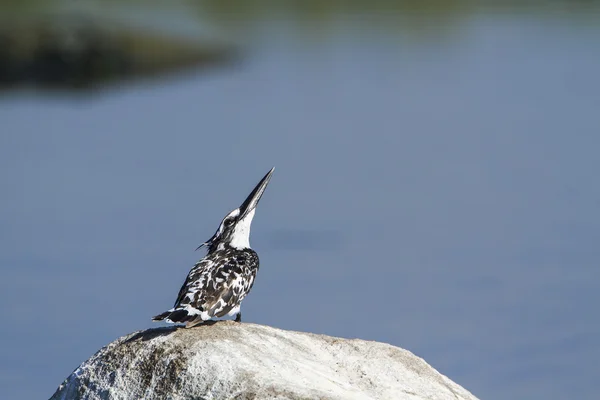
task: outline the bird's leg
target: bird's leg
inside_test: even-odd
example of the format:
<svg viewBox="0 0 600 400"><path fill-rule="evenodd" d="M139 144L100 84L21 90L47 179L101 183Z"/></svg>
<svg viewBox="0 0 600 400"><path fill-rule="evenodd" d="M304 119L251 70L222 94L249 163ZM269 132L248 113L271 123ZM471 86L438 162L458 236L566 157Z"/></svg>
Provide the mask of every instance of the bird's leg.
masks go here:
<svg viewBox="0 0 600 400"><path fill-rule="evenodd" d="M235 322L240 322L242 321L241 316L241 311L237 313L235 320Z"/></svg>
<svg viewBox="0 0 600 400"><path fill-rule="evenodd" d="M203 324L205 321L198 317L198 318L195 319L191 321L186 322L185 327L186 328L190 328Z"/></svg>

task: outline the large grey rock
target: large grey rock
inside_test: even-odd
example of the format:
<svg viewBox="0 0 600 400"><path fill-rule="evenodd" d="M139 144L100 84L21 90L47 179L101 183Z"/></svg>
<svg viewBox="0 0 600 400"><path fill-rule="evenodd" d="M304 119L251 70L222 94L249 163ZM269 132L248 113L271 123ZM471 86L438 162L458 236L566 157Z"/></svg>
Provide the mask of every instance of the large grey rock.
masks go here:
<svg viewBox="0 0 600 400"><path fill-rule="evenodd" d="M422 359L408 351L386 344L355 339L351 340L319 335L282 330L260 325L223 321L211 325L187 329L170 327L146 330L122 337L103 348L73 372L59 387L51 399L308 399L453 399L476 399L473 395L431 367Z"/></svg>

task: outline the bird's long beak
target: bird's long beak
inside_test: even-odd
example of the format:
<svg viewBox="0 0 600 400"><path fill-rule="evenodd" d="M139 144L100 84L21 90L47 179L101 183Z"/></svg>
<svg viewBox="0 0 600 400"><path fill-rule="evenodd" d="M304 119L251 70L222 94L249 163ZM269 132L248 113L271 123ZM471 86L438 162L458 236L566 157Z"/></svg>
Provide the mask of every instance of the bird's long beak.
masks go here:
<svg viewBox="0 0 600 400"><path fill-rule="evenodd" d="M267 186L274 171L274 166L261 180L256 186L240 207L240 213L239 220L243 219L249 212L256 208L257 205Z"/></svg>
<svg viewBox="0 0 600 400"><path fill-rule="evenodd" d="M239 209L240 213L236 220L240 221L243 220L249 212L250 213L254 209L255 209L270 180L271 176L274 171L274 166L261 180L246 199ZM212 243L215 239L219 232L217 231L209 240L203 243L195 249L197 250Z"/></svg>

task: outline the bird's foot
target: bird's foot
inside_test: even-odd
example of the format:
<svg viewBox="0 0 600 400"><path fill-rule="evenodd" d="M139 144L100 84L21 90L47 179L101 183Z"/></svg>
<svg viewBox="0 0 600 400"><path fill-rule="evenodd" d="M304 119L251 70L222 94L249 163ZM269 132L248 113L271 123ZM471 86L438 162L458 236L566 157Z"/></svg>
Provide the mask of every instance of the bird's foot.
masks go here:
<svg viewBox="0 0 600 400"><path fill-rule="evenodd" d="M186 328L190 328L204 324L207 321L205 321L200 318L199 318L194 319L194 320L186 322L185 327Z"/></svg>
<svg viewBox="0 0 600 400"><path fill-rule="evenodd" d="M235 320L235 322L237 322L241 323L242 319L241 318L241 312L240 312L238 313L237 314Z"/></svg>

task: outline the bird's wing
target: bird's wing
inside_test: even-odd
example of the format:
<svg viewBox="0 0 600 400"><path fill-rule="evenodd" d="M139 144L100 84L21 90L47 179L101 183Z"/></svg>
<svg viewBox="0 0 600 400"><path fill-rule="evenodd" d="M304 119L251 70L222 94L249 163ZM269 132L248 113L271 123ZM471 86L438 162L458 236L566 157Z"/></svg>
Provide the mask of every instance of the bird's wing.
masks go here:
<svg viewBox="0 0 600 400"><path fill-rule="evenodd" d="M202 318L223 317L240 303L252 287L257 269L258 260L255 254L232 256L219 260L206 259L200 260L190 272L181 288L173 309L185 309L191 307L206 315ZM253 263L257 268L252 268Z"/></svg>
<svg viewBox="0 0 600 400"><path fill-rule="evenodd" d="M201 291L211 270L215 267L215 263L211 259L204 258L197 263L190 271L185 281L180 290L174 305L175 308L182 304L188 304L196 298L196 293Z"/></svg>
<svg viewBox="0 0 600 400"><path fill-rule="evenodd" d="M212 279L206 287L204 299L202 307L207 312L210 317L222 317L229 313L234 308L239 305L251 288L256 274L256 270L248 268L248 262L246 257L238 257L229 259L226 263L219 266L213 270Z"/></svg>

